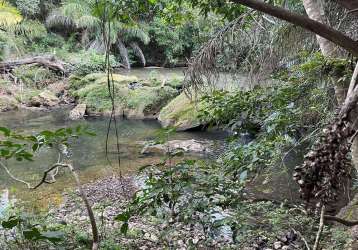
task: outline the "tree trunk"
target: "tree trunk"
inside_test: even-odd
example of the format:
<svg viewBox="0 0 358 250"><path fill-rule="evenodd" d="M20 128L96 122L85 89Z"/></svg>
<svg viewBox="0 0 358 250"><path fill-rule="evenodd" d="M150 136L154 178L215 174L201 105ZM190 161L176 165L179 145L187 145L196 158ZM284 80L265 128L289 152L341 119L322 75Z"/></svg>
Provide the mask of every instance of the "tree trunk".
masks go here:
<svg viewBox="0 0 358 250"><path fill-rule="evenodd" d="M358 56L358 42L345 35L345 34L323 23L314 20L303 15L298 14L281 7L276 6L257 0L233 0L231 1L237 4L241 4L269 15L273 16L291 23L321 36L345 49L353 54L353 55Z"/></svg>
<svg viewBox="0 0 358 250"><path fill-rule="evenodd" d="M48 68L54 71L65 74L67 73L64 67L64 63L60 61L53 56L36 56L34 57L28 58L10 61L0 62L0 70L2 73L6 73L10 71L16 67L23 65L35 64L43 66Z"/></svg>
<svg viewBox="0 0 358 250"><path fill-rule="evenodd" d="M305 8L307 14L309 18L322 23L326 23L326 20L323 6L321 0L303 0L303 4ZM333 43L322 37L317 34L317 40L323 55L327 57L331 57L338 58L340 57L337 46ZM344 84L340 84L335 86L335 94L338 104L341 105L343 104L346 98L347 94L347 87L348 83ZM356 169L358 169L358 137L353 142L352 149L352 153L353 163ZM353 108L351 117L351 121L353 124L355 129L357 129L357 125L353 119L356 119L357 109Z"/></svg>
<svg viewBox="0 0 358 250"><path fill-rule="evenodd" d="M305 8L307 14L310 19L314 20L323 24L327 23L326 16L325 18L324 8L321 1L319 0L303 0L303 4ZM337 51L338 47L333 43L322 37L318 35L316 35L318 43L322 52L323 56L336 57L337 55Z"/></svg>

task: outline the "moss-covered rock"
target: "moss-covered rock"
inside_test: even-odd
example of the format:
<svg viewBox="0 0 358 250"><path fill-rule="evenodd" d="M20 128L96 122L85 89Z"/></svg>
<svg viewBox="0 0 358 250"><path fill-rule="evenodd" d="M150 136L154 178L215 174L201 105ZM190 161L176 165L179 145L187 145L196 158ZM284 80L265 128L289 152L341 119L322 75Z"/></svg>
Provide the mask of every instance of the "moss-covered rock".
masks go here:
<svg viewBox="0 0 358 250"><path fill-rule="evenodd" d="M174 99L166 106L162 109L160 113L158 118L162 125L162 126L166 127L171 126L176 127L177 131L182 131L191 129L199 127L202 125L198 116L198 111L202 105L200 102L196 102L187 97L184 92L182 93Z"/></svg>
<svg viewBox="0 0 358 250"><path fill-rule="evenodd" d="M4 95L0 95L0 112L8 111L13 110L18 108L19 104L15 98L11 96Z"/></svg>
<svg viewBox="0 0 358 250"><path fill-rule="evenodd" d="M162 107L163 107L173 98L179 93L176 90L168 86L162 87L156 87L142 86L135 88L130 88L129 83L136 82L139 80L135 77L131 76L124 76L115 74L113 76L114 82L115 104L116 113L121 114L129 118L139 119L156 117ZM72 76L70 89L73 91L69 92L80 101L79 102L87 105L87 112L90 114L106 114L112 111L112 102L108 91L106 74L92 74L80 79L75 79Z"/></svg>
<svg viewBox="0 0 358 250"><path fill-rule="evenodd" d="M70 76L69 83L70 90L74 91L85 87L89 85L96 84L102 84L103 86L107 86L107 74L103 73L92 73L94 74L90 74L83 77L75 75ZM134 76L126 76L124 75L114 74L112 75L114 83L126 85L127 84L138 81L138 78Z"/></svg>
<svg viewBox="0 0 358 250"><path fill-rule="evenodd" d="M47 90L43 91L37 95L33 96L30 100L30 106L39 107L41 106L46 107L52 107L56 106L60 102L59 98L55 96L55 94Z"/></svg>

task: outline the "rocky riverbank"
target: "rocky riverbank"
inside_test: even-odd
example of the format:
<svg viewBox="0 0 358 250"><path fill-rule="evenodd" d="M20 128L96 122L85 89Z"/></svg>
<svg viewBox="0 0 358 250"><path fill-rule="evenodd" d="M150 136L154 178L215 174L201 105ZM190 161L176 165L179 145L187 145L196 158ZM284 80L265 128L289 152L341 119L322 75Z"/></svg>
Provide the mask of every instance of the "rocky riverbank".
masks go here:
<svg viewBox="0 0 358 250"><path fill-rule="evenodd" d="M4 112L13 110L30 109L42 111L50 111L64 105L77 107L71 114L71 119L80 119L86 116L106 116L111 114L112 110L112 101L108 91L107 81L107 77L105 73L93 73L81 76L74 74L67 77L60 77L50 70L42 68L38 66L22 66L15 70L14 69L15 81L5 76L0 82L0 112ZM113 74L114 107L116 115L124 117L128 119L158 119L164 127L173 126L182 131L200 127L201 125L198 115L198 107L195 102L191 100L182 92L183 76L173 75L165 77L160 75L153 70L146 78L139 78L133 75L119 74Z"/></svg>
<svg viewBox="0 0 358 250"><path fill-rule="evenodd" d="M124 211L131 198L138 189L142 182L139 177L129 176L121 178L117 176L112 176L107 178L83 185L86 194L93 207L98 226L106 234L101 237L108 238L114 236L115 243L127 248L146 249L165 249L169 247L177 249L186 249L191 246L201 249L216 249L225 246L230 246L230 240L224 237L216 239L211 239L206 237L202 226L198 224L193 226L185 225L179 222L174 221L170 222L162 221L150 216L134 217L130 219L128 235L124 235L119 232L121 222L116 222L115 217L119 214ZM58 208L51 210L48 216L53 224L63 224L75 229L80 234L90 240L91 236L91 229L87 213L79 196L78 189L73 192L65 194L65 202Z"/></svg>

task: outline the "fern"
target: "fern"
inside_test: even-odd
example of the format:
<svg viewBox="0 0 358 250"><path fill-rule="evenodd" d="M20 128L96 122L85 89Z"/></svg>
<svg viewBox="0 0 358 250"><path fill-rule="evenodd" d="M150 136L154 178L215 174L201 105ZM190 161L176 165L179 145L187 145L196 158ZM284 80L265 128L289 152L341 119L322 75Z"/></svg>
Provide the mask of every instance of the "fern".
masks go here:
<svg viewBox="0 0 358 250"><path fill-rule="evenodd" d="M5 1L0 1L0 25L3 29L7 29L7 28L15 25L21 22L23 18L19 10L11 5L11 4Z"/></svg>

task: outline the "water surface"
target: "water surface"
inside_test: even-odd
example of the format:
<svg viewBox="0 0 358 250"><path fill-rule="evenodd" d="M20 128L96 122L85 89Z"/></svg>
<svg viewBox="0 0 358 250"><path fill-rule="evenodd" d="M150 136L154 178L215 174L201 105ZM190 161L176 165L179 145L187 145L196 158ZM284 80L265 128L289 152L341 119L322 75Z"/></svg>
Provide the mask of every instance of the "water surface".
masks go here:
<svg viewBox="0 0 358 250"><path fill-rule="evenodd" d="M159 123L155 120L118 120L118 126L121 162L119 167L117 161L116 139L113 127L110 131L108 154L106 154L106 136L108 124L108 118L99 117L78 121L72 121L68 119L69 109L60 109L47 112L19 111L3 113L0 114L0 126L5 126L14 130L19 133L28 134L32 134L44 130L54 130L65 127L75 127L79 125L86 126L90 130L96 133L96 137L83 137L73 142L71 146L71 156L70 160L78 171L80 175L82 182L85 183L105 176L123 174L130 174L134 172L141 166L160 161L163 156L145 156L140 153L142 147L138 142L154 139L156 134L161 127ZM13 181L0 167L0 190L4 189L10 191L10 197L19 199L35 209L48 207L62 202L62 198L61 193L67 188L73 186L72 177L65 171L59 175L55 184L44 186L34 191L29 191L23 184ZM35 157L34 162L21 162L11 161L7 162L8 167L16 177L23 179L32 183L36 183L41 179L43 171L49 168L57 159L57 153L48 149L42 149ZM211 132L197 131L195 132L182 132L174 135L169 139L199 139L222 140L226 135L221 132ZM112 164L108 163L108 157Z"/></svg>

